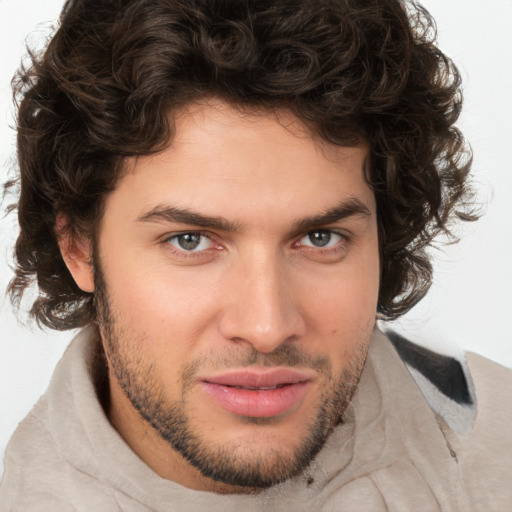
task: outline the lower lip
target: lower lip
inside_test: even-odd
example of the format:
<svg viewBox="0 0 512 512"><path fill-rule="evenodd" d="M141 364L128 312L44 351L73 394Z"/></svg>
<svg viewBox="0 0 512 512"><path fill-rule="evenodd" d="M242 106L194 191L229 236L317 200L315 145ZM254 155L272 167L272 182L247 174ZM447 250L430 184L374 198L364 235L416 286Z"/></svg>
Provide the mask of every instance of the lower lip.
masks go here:
<svg viewBox="0 0 512 512"><path fill-rule="evenodd" d="M302 400L307 390L309 383L303 382L292 384L279 388L267 390L251 390L232 387L202 381L201 384L203 389L215 402L226 410L236 415L248 417L261 418L268 418L281 415L297 407Z"/></svg>

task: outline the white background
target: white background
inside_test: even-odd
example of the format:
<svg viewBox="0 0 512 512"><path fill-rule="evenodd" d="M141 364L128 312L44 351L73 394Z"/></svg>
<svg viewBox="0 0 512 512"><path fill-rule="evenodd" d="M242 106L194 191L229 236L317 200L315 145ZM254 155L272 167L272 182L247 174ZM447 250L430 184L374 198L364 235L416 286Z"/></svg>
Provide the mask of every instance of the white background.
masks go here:
<svg viewBox="0 0 512 512"><path fill-rule="evenodd" d="M459 124L474 149L474 179L478 186L480 201L485 205L486 215L476 224L464 229L464 240L457 245L435 251L435 283L427 298L394 327L411 339L451 353L464 349L472 350L512 367L512 336L507 323L512 313L512 163L512 128L512 0L425 0L424 4L437 20L441 48L454 59L462 73L465 93L465 109ZM19 420L25 415L46 387L54 366L73 333L42 332L34 326L24 327L18 324L7 300L0 294L0 475L5 444ZM48 34L48 28L58 15L63 0L0 0L0 142L1 182L5 181L14 156L13 113L9 82L23 54L26 40L32 45ZM0 289L4 290L11 276L9 265L15 234L15 215L0 219Z"/></svg>

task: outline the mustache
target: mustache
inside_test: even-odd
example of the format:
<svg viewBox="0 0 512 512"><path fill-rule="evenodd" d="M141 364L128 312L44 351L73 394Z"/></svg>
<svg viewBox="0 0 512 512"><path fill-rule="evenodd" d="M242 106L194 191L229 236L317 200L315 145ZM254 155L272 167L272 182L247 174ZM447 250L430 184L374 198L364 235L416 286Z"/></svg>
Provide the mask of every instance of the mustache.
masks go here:
<svg viewBox="0 0 512 512"><path fill-rule="evenodd" d="M327 376L332 375L332 368L329 358L324 356L314 356L292 344L282 344L273 351L269 353L262 353L249 346L237 350L234 348L227 349L225 353L220 354L212 351L197 358L184 366L182 374L182 380L185 387L193 383L199 369L222 370L226 370L236 368L245 368L255 366L268 368L284 366L285 367L299 367L312 369Z"/></svg>

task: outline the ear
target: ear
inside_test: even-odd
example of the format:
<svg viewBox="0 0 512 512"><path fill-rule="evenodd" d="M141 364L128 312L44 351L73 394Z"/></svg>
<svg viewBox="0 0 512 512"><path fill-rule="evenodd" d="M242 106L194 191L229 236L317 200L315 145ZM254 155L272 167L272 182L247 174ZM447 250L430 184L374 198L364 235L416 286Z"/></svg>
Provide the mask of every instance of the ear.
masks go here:
<svg viewBox="0 0 512 512"><path fill-rule="evenodd" d="M92 245L90 240L85 238L77 239L71 235L68 228L68 218L64 215L58 214L56 222L56 228L57 240L62 257L77 286L85 292L91 293L94 292L94 275L92 263Z"/></svg>

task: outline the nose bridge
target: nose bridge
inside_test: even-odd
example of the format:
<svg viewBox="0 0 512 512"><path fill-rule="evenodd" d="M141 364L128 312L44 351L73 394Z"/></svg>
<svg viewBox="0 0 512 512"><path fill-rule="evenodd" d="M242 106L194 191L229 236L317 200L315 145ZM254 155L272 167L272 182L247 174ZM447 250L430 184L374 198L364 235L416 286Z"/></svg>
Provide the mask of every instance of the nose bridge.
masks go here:
<svg viewBox="0 0 512 512"><path fill-rule="evenodd" d="M263 353L271 352L282 343L301 336L304 329L304 322L294 295L289 273L285 262L277 252L261 249L252 253L251 257L244 258L234 276L232 300L224 313L221 326L224 337L238 341L242 340L251 344L259 351Z"/></svg>

